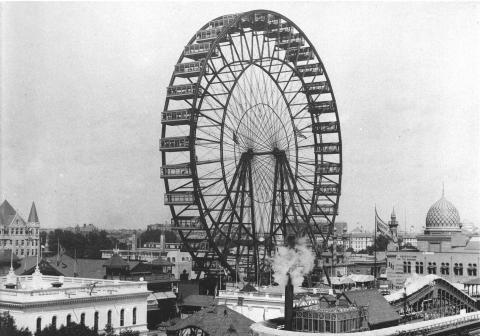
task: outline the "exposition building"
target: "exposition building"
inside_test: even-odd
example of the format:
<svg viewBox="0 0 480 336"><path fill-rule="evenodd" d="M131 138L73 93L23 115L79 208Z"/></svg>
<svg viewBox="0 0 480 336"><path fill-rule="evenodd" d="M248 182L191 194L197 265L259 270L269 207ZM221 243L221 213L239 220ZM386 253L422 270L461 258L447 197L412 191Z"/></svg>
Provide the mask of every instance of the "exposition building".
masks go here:
<svg viewBox="0 0 480 336"><path fill-rule="evenodd" d="M474 284L479 281L478 276L478 267L480 263L480 237L478 233L462 229L459 213L455 206L445 198L442 192L442 197L430 207L427 213L424 233L417 237L417 249L400 249L392 243L387 252L387 277L395 287L402 287L407 279L414 273L421 274L435 274L453 283ZM470 293L474 296L478 295L478 291ZM471 288L475 290L480 286L476 286Z"/></svg>
<svg viewBox="0 0 480 336"><path fill-rule="evenodd" d="M26 221L10 204L6 199L0 206L0 250L8 250L13 251L13 254L20 258L28 256L36 256L39 252L40 245L39 240L40 223L38 217L35 203L32 204L28 218Z"/></svg>
<svg viewBox="0 0 480 336"><path fill-rule="evenodd" d="M15 320L19 328L27 328L34 333L50 325L57 327L73 322L85 325L95 330L103 331L106 325L110 324L116 333L126 330L138 331L142 333L147 332L147 298L151 292L147 289L147 282L137 281L104 280L57 276L48 276L42 275L37 265L35 272L31 275L19 276L14 274L13 269L5 276L0 277L0 313L8 311Z"/></svg>

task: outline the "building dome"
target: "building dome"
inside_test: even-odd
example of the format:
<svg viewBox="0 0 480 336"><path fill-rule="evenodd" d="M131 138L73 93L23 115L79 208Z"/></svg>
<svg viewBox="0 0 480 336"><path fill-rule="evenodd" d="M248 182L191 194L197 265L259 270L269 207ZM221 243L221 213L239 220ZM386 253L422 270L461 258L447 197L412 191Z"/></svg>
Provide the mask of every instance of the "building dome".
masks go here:
<svg viewBox="0 0 480 336"><path fill-rule="evenodd" d="M443 195L440 199L432 205L428 211L426 219L426 231L437 231L441 232L460 231L460 218L459 213L455 206L450 202Z"/></svg>

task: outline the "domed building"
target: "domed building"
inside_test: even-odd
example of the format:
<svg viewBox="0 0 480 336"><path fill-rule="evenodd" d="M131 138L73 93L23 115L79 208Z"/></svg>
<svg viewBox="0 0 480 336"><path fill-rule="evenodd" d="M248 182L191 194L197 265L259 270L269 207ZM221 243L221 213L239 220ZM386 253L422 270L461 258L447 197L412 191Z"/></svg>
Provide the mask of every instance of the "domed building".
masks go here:
<svg viewBox="0 0 480 336"><path fill-rule="evenodd" d="M407 250L387 251L387 278L397 287L401 287L404 283L413 273L422 274L436 274L452 282L463 283L479 277L478 268L480 264L480 234L463 230L459 212L453 203L446 199L443 191L442 196L427 210L424 233L416 237L418 251Z"/></svg>
<svg viewBox="0 0 480 336"><path fill-rule="evenodd" d="M436 202L431 206L427 213L426 219L425 232L426 235L449 234L455 233L461 231L461 226L459 213L455 206L449 201L445 197L443 192L442 197Z"/></svg>

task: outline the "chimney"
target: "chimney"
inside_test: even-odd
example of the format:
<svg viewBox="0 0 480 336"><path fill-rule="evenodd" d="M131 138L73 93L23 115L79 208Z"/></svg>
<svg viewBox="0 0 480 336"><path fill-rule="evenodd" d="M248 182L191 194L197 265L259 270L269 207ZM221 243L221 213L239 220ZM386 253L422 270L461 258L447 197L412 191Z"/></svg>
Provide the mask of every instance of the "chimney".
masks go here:
<svg viewBox="0 0 480 336"><path fill-rule="evenodd" d="M287 284L285 288L285 330L292 330L293 314L293 298L294 294L293 287L290 274L288 272L288 280Z"/></svg>

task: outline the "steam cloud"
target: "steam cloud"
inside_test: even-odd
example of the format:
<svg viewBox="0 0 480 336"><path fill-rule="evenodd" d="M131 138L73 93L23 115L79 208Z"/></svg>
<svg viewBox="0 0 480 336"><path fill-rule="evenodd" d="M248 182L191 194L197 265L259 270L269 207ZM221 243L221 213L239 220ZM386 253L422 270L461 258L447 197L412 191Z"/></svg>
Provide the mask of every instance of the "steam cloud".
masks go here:
<svg viewBox="0 0 480 336"><path fill-rule="evenodd" d="M314 263L314 256L310 249L307 246L305 238L300 238L296 243L295 248L279 247L273 259L272 265L274 272L274 280L282 287L286 286L288 279L287 273L290 273L293 286L298 288L302 284L304 275L308 274L313 269Z"/></svg>

